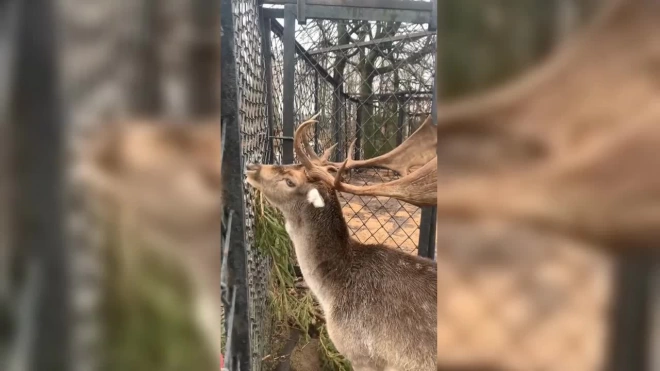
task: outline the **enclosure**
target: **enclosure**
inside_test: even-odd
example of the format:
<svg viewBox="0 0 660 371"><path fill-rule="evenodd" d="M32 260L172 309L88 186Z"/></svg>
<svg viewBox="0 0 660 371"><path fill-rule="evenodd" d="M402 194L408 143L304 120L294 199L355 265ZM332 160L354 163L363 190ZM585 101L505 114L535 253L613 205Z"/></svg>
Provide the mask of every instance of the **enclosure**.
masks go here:
<svg viewBox="0 0 660 371"><path fill-rule="evenodd" d="M244 164L251 162L284 164L293 163L293 133L298 124L317 113L319 122L310 143L318 154L336 144L331 160L344 161L350 143L355 140L354 159L365 159L384 154L400 144L419 127L434 108L435 57L436 53L435 2L381 1L304 2L266 1L262 4L251 0L235 2L223 1L223 86L222 109L226 131L226 159L241 158L241 162L226 160L223 166L232 167L232 180L226 180L227 187L243 187L242 173ZM233 275L234 284L246 284L247 292L238 292L234 307L228 297L225 303L229 319L227 345L243 369L261 369L261 360L271 352L272 333L268 303L271 258L255 247L255 221L260 208L250 190L245 189L245 205L242 198L232 194L231 235L222 274ZM341 193L340 200L352 236L364 243L382 243L411 253L433 258L435 254L435 216L432 208L419 208L393 199L357 196ZM351 172L349 183L361 185L393 180L396 176L390 171L365 170ZM244 252L247 256L247 266L237 264ZM238 250L244 235L246 251ZM240 337L249 341L232 341L232 337Z"/></svg>
<svg viewBox="0 0 660 371"><path fill-rule="evenodd" d="M355 238L408 248L415 245L418 253L433 257L437 251L441 294L438 306L438 361L486 361L507 370L615 370L649 369L643 365L651 349L642 345L648 337L649 266L611 257L586 243L519 227L506 227L501 225L472 226L438 216L438 246L432 255L427 255L426 236L435 236L434 228L425 226L424 213L436 219L434 210L417 211L393 200L364 199L343 194L344 212ZM345 157L347 144L356 139L359 158L371 158L399 144L415 127L415 114L422 116L433 110L431 78L411 78L416 74L386 59L369 71L369 55L395 54L398 45L402 48L394 59L423 70L430 60L420 54L434 42L435 21L427 21L430 14L437 14L437 4L423 2L342 1L339 8L333 1L264 1L264 4L245 2L223 3L223 87L227 93L222 98L228 138L241 138L243 150L238 145L225 148L233 159L243 154L243 164L234 164L232 185L242 188L242 175L239 173L246 162L289 163L294 161L291 138L297 124L320 111L321 122L312 142L318 154L335 142L339 149L335 154L337 161ZM442 1L439 32L442 59L438 64L443 99L480 92L518 75L544 60L569 35L594 19L602 4L593 1ZM255 222L261 210L249 190L232 202L231 237L225 245L228 269L224 288L227 309L227 353L233 356L231 367L262 369L262 360L273 357L267 307L267 275L272 262L253 249ZM360 37L367 20L374 33L383 22L402 20L398 33L388 34L380 41ZM363 183L392 179L390 174L375 171L351 174L353 182ZM419 242L405 228L419 230ZM245 238L247 250L241 250L241 239ZM401 19L390 18L393 8ZM397 220L394 228L387 227L392 219ZM374 124L383 128L374 133Z"/></svg>

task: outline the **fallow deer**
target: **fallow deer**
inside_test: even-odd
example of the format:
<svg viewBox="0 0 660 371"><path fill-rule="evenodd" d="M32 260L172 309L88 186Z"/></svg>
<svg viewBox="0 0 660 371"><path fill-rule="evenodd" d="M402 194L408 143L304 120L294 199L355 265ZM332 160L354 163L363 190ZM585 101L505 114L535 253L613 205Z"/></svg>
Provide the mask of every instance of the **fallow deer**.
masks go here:
<svg viewBox="0 0 660 371"><path fill-rule="evenodd" d="M262 193L266 200L282 212L286 221L286 229L292 241L303 276L309 288L318 300L326 318L329 336L339 351L350 360L355 370L430 371L436 369L436 344L437 272L435 262L380 245L363 244L351 238L334 185L314 176L318 172L325 173L325 169L318 169L307 160L303 164L285 165L265 165L251 164L247 166L247 182ZM299 130L294 141L295 151L300 152L302 143Z"/></svg>
<svg viewBox="0 0 660 371"><path fill-rule="evenodd" d="M336 190L352 194L359 195L390 197L418 206L431 206L436 204L437 169L436 145L437 141L437 133L430 115L425 119L420 127L400 145L389 152L374 158L363 160L353 160L353 154L355 146L355 140L351 143L347 160L341 163L327 161L334 146L329 147L321 157L316 155L307 141L303 141L301 136L307 135L318 113L300 125L296 132L300 145L296 150L298 160L308 168L308 173L333 185ZM358 186L343 182L343 173L347 170L366 167L381 168L392 170L402 177L389 182L366 186Z"/></svg>
<svg viewBox="0 0 660 371"><path fill-rule="evenodd" d="M220 350L222 306L219 291L221 259L220 243L222 206L221 185L221 163L222 159L220 125L213 119L207 123L179 124L158 121L136 120L106 127L93 134L81 149L81 160L75 172L96 199L101 201L101 217L112 221L116 216L127 231L144 242L144 246L178 263L191 281L195 299L194 308L199 329L208 344L208 351L217 354ZM124 268L129 267L129 276L133 251L120 245ZM115 210L120 215L112 215Z"/></svg>

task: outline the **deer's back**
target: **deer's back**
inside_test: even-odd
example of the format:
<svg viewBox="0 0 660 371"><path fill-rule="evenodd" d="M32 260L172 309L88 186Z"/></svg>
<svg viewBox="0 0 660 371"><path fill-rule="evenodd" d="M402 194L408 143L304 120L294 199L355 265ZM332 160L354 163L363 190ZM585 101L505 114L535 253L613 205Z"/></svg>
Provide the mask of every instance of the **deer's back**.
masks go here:
<svg viewBox="0 0 660 371"><path fill-rule="evenodd" d="M327 314L328 328L331 338L340 351L346 354L367 355L375 362L401 370L435 370L437 327L437 270L434 262L378 245L367 246L354 243L351 263L328 273L336 284L333 308Z"/></svg>

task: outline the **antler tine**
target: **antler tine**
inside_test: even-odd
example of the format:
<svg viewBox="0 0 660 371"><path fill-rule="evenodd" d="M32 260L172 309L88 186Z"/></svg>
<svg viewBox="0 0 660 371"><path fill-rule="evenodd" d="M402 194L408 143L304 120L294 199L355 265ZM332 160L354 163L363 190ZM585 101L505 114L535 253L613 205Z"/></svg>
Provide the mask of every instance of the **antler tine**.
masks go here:
<svg viewBox="0 0 660 371"><path fill-rule="evenodd" d="M296 132L296 136L299 130L302 133L306 134L304 128L311 122L317 123L318 121L316 119L320 114L321 112L319 111L311 117L303 122L301 124ZM316 161L320 161L319 157L317 155L313 150L309 144L307 140L304 141L304 146L307 153L311 160Z"/></svg>
<svg viewBox="0 0 660 371"><path fill-rule="evenodd" d="M336 142L335 144L330 147L324 151L324 152L320 159L322 161L328 161L329 158L332 153L337 146Z"/></svg>
<svg viewBox="0 0 660 371"><path fill-rule="evenodd" d="M313 167L312 161L310 160L309 155L306 151L303 150L303 147L307 148L303 143L303 138L309 125L317 122L313 118L302 123L297 129L294 135L294 150L297 156L299 161L303 164L305 168L310 169Z"/></svg>
<svg viewBox="0 0 660 371"><path fill-rule="evenodd" d="M343 173L347 168L351 168L349 166L349 162L352 162L354 150L357 138L356 140L353 140L349 148L348 154L346 159L342 164L338 171L334 181L333 185L335 189L341 189L342 187L342 183L341 181Z"/></svg>
<svg viewBox="0 0 660 371"><path fill-rule="evenodd" d="M302 148L308 148L309 145L305 146L303 143L303 136L306 132L311 124L318 123L313 119L319 115L317 114L311 118L302 123L295 132L294 137L294 150L298 158L298 159L305 168L307 172L308 176L317 178L325 182L330 185L334 185L335 179L323 169L318 166L310 159L309 154Z"/></svg>

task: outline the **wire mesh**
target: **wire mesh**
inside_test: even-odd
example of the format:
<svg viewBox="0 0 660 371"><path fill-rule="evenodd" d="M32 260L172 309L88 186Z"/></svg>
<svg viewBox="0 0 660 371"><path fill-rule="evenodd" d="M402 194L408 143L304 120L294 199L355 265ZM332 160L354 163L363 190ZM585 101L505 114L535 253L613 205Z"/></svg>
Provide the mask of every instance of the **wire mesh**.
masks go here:
<svg viewBox="0 0 660 371"><path fill-rule="evenodd" d="M259 7L256 0L232 1L234 20L234 35L238 92L239 122L241 133L243 164L253 162L261 162L266 158L267 140L266 97L264 78L264 67L262 51L262 39ZM254 246L254 191L245 185L244 189L245 199L245 245L247 252L247 281L249 293L249 307L251 350L250 362L252 371L261 370L261 358L268 352L269 326L267 307L268 272L270 271L270 263L267 257L257 251Z"/></svg>
<svg viewBox="0 0 660 371"><path fill-rule="evenodd" d="M372 158L386 153L400 144L417 129L423 120L431 113L436 44L435 32L425 31L423 25L388 22L314 20L304 25L296 24L295 37L296 41L294 115L295 126L316 113L320 113L313 141L313 148L320 153L337 143L332 160L339 161L346 159L351 141L356 140L355 159ZM340 197L348 226L353 237L364 243L382 243L413 253L417 253L421 212L419 208L390 198L358 196L341 192ZM282 160L282 130L284 53L281 20L272 19L271 51L273 88L274 134L273 150L275 163ZM369 169L350 172L349 182L358 185L369 185L394 180L398 176L391 171Z"/></svg>

